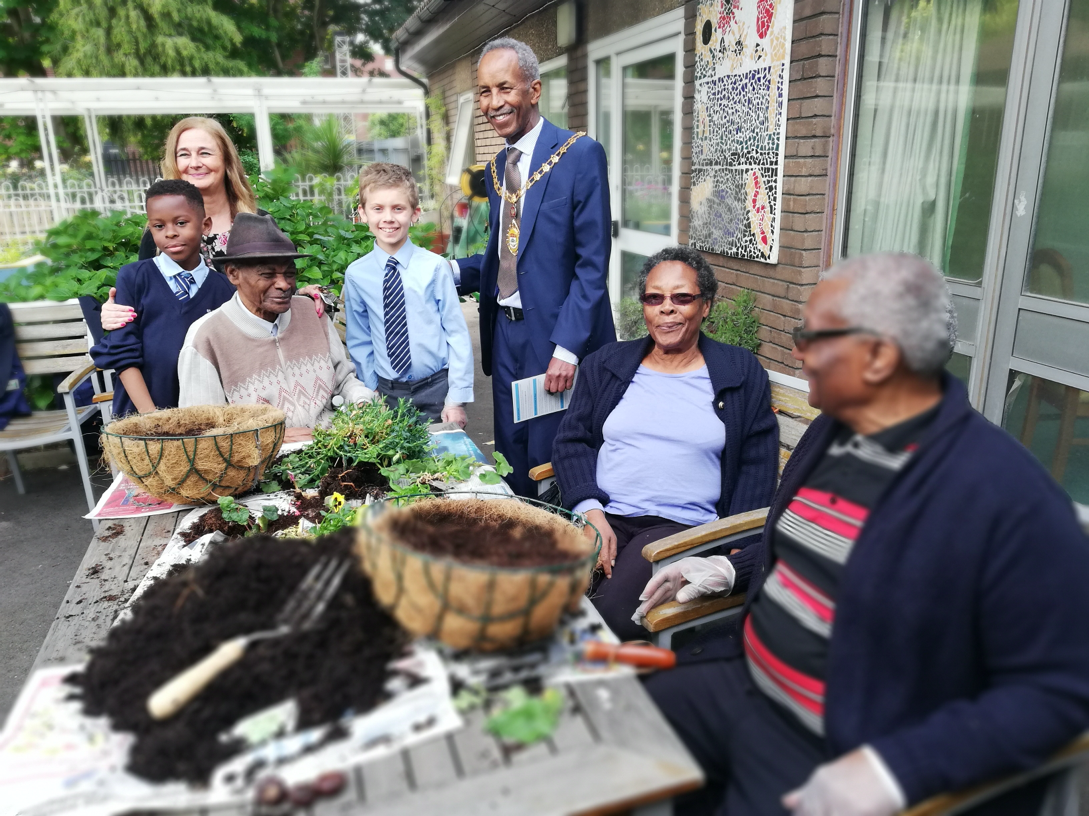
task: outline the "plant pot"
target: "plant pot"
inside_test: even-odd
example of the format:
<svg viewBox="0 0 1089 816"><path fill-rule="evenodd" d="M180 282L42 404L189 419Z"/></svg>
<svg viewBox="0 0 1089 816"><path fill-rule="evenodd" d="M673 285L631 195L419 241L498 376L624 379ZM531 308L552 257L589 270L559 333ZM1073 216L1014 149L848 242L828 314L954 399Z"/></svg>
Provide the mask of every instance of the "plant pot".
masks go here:
<svg viewBox="0 0 1089 816"><path fill-rule="evenodd" d="M285 434L285 414L278 409L265 405L226 405L171 409L129 417L111 423L102 433L103 448L112 462L146 492L158 499L183 504L212 504L223 496L231 496L253 489L280 449Z"/></svg>
<svg viewBox="0 0 1089 816"><path fill-rule="evenodd" d="M584 517L531 500L511 498L487 499L464 493L441 499L427 499L399 508L392 500L373 504L361 521L355 549L372 581L375 597L406 629L416 635L434 637L453 648L492 651L508 649L550 637L564 612L576 609L588 586L602 540L595 529L592 540L583 533ZM554 563L520 566L503 566L466 560L461 554L437 555L414 549L407 529L420 524L456 537L457 530L502 530L501 536L510 536L511 548L505 555L520 555L513 550L549 542Z"/></svg>

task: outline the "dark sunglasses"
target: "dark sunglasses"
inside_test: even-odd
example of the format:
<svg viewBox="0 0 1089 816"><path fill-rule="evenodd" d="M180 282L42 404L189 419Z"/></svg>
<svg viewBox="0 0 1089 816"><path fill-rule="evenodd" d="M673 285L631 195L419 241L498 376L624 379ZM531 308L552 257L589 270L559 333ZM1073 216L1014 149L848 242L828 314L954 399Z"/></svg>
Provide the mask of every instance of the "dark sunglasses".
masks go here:
<svg viewBox="0 0 1089 816"><path fill-rule="evenodd" d="M645 293L640 297L640 301L647 306L660 306L668 298L673 305L678 306L685 306L689 305L697 300L701 299L701 295L697 294L683 293L675 293L671 295L666 295L659 293Z"/></svg>
<svg viewBox="0 0 1089 816"><path fill-rule="evenodd" d="M874 334L871 330L861 327L852 327L817 330L807 329L803 326L792 329L791 334L795 347L802 349L813 341L823 339L858 334Z"/></svg>

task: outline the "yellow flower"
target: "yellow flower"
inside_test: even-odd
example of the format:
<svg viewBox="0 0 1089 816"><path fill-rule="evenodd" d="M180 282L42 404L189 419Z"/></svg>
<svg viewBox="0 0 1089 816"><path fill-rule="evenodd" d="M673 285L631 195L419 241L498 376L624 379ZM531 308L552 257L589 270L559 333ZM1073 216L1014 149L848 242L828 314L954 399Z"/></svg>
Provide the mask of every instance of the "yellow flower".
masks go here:
<svg viewBox="0 0 1089 816"><path fill-rule="evenodd" d="M339 512L344 507L345 499L343 495L338 492L333 492L329 498L329 503L330 509L334 512Z"/></svg>

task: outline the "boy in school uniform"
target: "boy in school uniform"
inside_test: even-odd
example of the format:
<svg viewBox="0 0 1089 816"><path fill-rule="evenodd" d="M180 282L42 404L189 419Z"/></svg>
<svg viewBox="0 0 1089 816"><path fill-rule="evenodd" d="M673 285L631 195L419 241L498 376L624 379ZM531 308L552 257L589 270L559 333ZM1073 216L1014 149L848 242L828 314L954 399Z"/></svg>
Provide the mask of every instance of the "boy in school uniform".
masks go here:
<svg viewBox="0 0 1089 816"><path fill-rule="evenodd" d="M97 367L116 370L120 383L115 383L113 409L115 417L179 406L178 357L190 324L229 301L236 291L225 275L208 269L200 254L201 237L211 226L200 191L185 180L161 180L151 185L146 192L147 223L159 253L156 257L125 265L118 271L116 303L133 307L138 318L109 333L89 352Z"/></svg>
<svg viewBox="0 0 1089 816"><path fill-rule="evenodd" d="M359 184L360 212L376 239L373 251L347 266L344 290L348 350L362 383L382 394L391 405L404 396L433 421L454 422L463 428L467 421L464 405L473 400L473 362L471 341L447 261L433 253L414 245L409 238L409 228L420 216L417 186L407 167L375 162L362 170Z"/></svg>

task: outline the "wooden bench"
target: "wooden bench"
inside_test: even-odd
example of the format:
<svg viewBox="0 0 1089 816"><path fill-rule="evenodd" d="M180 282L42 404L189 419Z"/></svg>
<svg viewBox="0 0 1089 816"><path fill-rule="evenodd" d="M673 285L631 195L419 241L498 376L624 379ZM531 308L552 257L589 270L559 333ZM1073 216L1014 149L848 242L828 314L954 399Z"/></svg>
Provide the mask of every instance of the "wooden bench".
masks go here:
<svg viewBox="0 0 1089 816"><path fill-rule="evenodd" d="M73 399L76 388L90 378L97 398L108 397L104 378L96 375L96 368L88 355L90 343L79 301L74 299L63 302L43 301L9 304L15 326L16 349L27 375L65 375L65 379L57 386L57 393L62 396L65 406L63 410L34 411L29 417L15 417L0 433L0 451L6 451L18 494L25 491L15 452L57 442L68 441L73 443L84 486L89 511L94 509L95 501L90 482L90 469L82 435L82 424L101 411L99 402L77 408Z"/></svg>

